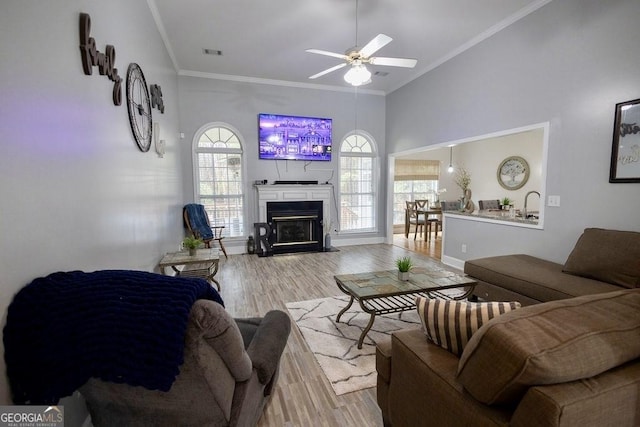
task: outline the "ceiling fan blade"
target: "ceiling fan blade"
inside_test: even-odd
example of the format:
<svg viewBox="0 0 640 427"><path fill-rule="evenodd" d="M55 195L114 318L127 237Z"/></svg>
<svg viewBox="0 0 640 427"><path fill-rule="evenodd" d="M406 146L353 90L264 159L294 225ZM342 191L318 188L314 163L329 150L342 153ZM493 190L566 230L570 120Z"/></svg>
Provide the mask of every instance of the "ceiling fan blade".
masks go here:
<svg viewBox="0 0 640 427"><path fill-rule="evenodd" d="M307 49L306 52L311 53L323 55L337 58L345 60L348 60L349 58L347 55L343 54L336 53L328 51L316 49Z"/></svg>
<svg viewBox="0 0 640 427"><path fill-rule="evenodd" d="M348 64L347 63L343 63L341 64L340 64L325 70L309 77L309 79L315 79L322 76L327 74L344 67Z"/></svg>
<svg viewBox="0 0 640 427"><path fill-rule="evenodd" d="M376 57L371 57L373 58L369 58L369 63L373 65L393 66L397 67L414 68L417 63L417 59L403 58Z"/></svg>
<svg viewBox="0 0 640 427"><path fill-rule="evenodd" d="M360 51L360 56L367 58L374 53L389 43L394 39L384 34L379 34L363 47Z"/></svg>

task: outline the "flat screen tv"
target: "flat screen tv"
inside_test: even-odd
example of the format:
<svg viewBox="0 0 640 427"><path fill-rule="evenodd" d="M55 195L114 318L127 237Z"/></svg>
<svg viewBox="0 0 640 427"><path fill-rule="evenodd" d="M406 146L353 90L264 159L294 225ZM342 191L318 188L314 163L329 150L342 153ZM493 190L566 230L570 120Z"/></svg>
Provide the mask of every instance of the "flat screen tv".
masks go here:
<svg viewBox="0 0 640 427"><path fill-rule="evenodd" d="M332 119L322 118L268 114L261 113L258 118L259 126L259 159L318 161L330 161L332 150Z"/></svg>

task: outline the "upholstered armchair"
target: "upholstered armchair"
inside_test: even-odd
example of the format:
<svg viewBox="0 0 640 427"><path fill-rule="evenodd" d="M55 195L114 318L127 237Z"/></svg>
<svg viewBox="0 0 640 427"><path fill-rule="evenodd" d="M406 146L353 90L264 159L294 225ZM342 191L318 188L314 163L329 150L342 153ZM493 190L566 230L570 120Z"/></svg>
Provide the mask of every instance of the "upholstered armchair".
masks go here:
<svg viewBox="0 0 640 427"><path fill-rule="evenodd" d="M269 311L263 318L233 319L220 304L207 300L197 300L191 308L185 339L184 362L175 381L167 392L104 381L94 378L90 379L80 390L86 401L94 426L254 426L259 419L264 406L273 391L278 375L279 362L290 331L290 319L283 311Z"/></svg>

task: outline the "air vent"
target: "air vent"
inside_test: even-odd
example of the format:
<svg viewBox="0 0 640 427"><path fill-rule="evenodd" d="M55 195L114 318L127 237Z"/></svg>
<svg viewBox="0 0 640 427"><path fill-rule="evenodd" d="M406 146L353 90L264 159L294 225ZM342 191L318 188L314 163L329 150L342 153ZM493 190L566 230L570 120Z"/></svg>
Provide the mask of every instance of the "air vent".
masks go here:
<svg viewBox="0 0 640 427"><path fill-rule="evenodd" d="M373 74L376 76L384 77L388 75L389 74L388 72L380 71L375 71Z"/></svg>
<svg viewBox="0 0 640 427"><path fill-rule="evenodd" d="M211 49L204 48L203 51L204 54L209 55L218 56L222 56L222 52L221 50Z"/></svg>

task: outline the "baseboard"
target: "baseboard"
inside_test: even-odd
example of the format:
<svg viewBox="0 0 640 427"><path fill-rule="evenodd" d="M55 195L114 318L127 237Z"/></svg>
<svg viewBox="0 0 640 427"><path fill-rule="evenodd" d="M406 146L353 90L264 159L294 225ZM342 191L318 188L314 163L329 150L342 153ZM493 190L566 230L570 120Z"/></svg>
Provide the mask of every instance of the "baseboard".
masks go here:
<svg viewBox="0 0 640 427"><path fill-rule="evenodd" d="M332 235L332 239L331 243L333 247L360 245L386 243L385 238L376 236L370 237L354 237L352 238L344 234L340 236ZM225 238L224 242L226 251L227 251L228 255L234 255L247 254L247 249L246 240L242 239L228 240L228 242ZM214 249L218 247L216 244L213 244ZM221 255L224 260L224 256L221 251Z"/></svg>
<svg viewBox="0 0 640 427"><path fill-rule="evenodd" d="M441 258L441 262L446 265L455 268L459 270L464 270L464 265L465 261L455 258L448 256L443 255Z"/></svg>
<svg viewBox="0 0 640 427"><path fill-rule="evenodd" d="M335 235L332 239L332 246L340 247L341 246L347 246L360 245L385 243L386 242L385 238L381 237L368 237L348 238L350 237L342 238L336 238Z"/></svg>

